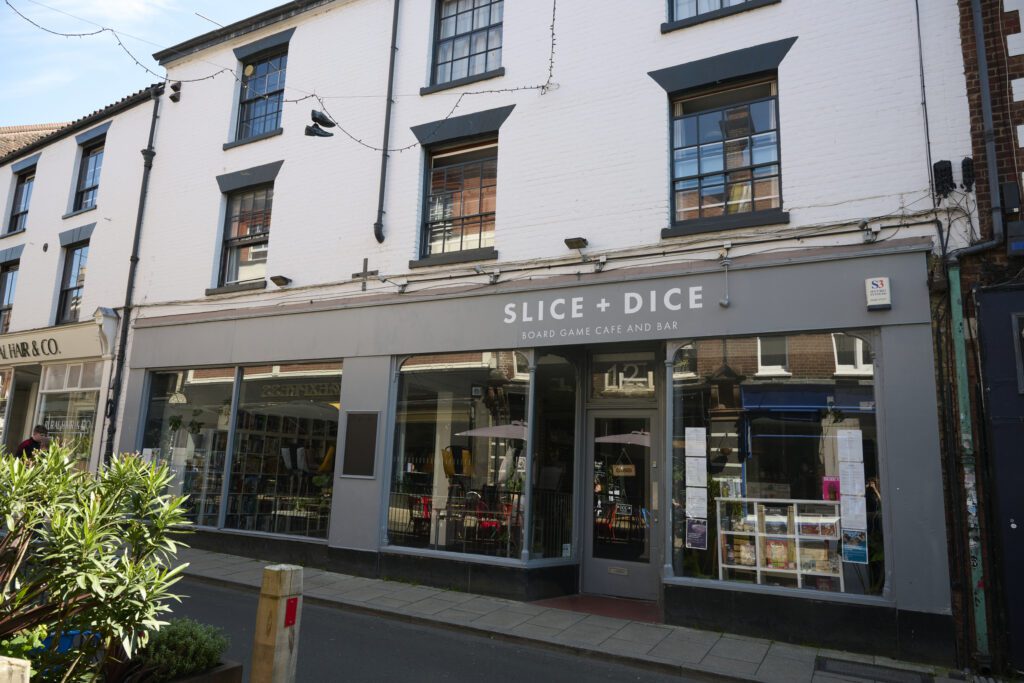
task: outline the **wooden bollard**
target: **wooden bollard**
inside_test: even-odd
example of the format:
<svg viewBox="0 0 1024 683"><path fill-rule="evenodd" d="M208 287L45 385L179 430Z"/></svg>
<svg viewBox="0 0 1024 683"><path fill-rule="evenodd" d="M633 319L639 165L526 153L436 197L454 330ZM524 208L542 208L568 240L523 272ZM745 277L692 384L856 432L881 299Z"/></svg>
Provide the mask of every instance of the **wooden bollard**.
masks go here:
<svg viewBox="0 0 1024 683"><path fill-rule="evenodd" d="M30 677L31 666L28 660L5 657L0 657L0 683L29 683Z"/></svg>
<svg viewBox="0 0 1024 683"><path fill-rule="evenodd" d="M270 565L264 569L257 613L250 678L251 683L291 683L295 681L302 598L302 566L282 565Z"/></svg>

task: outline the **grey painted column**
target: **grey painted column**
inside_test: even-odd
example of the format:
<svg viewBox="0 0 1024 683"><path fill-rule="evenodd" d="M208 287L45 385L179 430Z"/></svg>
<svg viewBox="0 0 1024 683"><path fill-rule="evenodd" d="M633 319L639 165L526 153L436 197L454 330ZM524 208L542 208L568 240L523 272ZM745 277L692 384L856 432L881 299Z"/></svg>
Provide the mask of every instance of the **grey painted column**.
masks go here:
<svg viewBox="0 0 1024 683"><path fill-rule="evenodd" d="M533 469L535 438L536 427L535 423L536 409L536 355L533 349L521 351L527 356L529 364L529 381L527 411L526 480L523 485L523 501L524 513L522 539L523 545L520 558L525 564L530 558L530 550L532 546L532 507Z"/></svg>
<svg viewBox="0 0 1024 683"><path fill-rule="evenodd" d="M680 345L670 341L666 344L665 375L665 394L664 431L665 443L663 451L664 455L664 468L662 472L662 490L663 500L660 507L663 522L664 562L662 569L662 579L674 576L673 562L674 550L673 528L674 520L674 509L672 497L672 485L674 477L674 459L673 444L674 422L674 390L673 379L674 357Z"/></svg>

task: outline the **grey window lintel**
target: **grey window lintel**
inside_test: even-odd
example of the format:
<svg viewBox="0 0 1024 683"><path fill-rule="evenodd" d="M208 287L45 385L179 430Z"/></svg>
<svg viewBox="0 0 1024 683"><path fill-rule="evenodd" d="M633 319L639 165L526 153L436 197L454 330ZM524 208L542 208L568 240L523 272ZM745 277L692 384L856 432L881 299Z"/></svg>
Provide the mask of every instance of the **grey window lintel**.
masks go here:
<svg viewBox="0 0 1024 683"><path fill-rule="evenodd" d="M747 77L760 73L777 70L781 62L798 38L794 37L730 52L696 61L649 72L649 76L669 94L673 94L738 78Z"/></svg>
<svg viewBox="0 0 1024 683"><path fill-rule="evenodd" d="M66 247L78 243L86 241L90 239L97 223L90 223L76 228L59 233L59 239L62 247Z"/></svg>
<svg viewBox="0 0 1024 683"><path fill-rule="evenodd" d="M287 46L295 30L295 27L268 36L249 44L235 48L233 52L239 61L243 61L250 57L272 50Z"/></svg>
<svg viewBox="0 0 1024 683"><path fill-rule="evenodd" d="M15 174L19 174L37 165L37 163L41 156L41 153L37 153L11 165L11 171Z"/></svg>
<svg viewBox="0 0 1024 683"><path fill-rule="evenodd" d="M108 121L100 125L78 135L75 137L76 143L80 146L92 142L105 135L111 125L112 121Z"/></svg>
<svg viewBox="0 0 1024 683"><path fill-rule="evenodd" d="M0 251L0 265L5 265L11 262L20 260L24 246L25 245L20 245L12 247Z"/></svg>
<svg viewBox="0 0 1024 683"><path fill-rule="evenodd" d="M692 17L666 22L661 25L661 33L665 34L673 31L740 13L781 2L781 0L748 0L743 3L699 14Z"/></svg>
<svg viewBox="0 0 1024 683"><path fill-rule="evenodd" d="M418 141L424 146L449 142L461 139L496 133L515 107L515 105L506 106L419 125L411 128Z"/></svg>
<svg viewBox="0 0 1024 683"><path fill-rule="evenodd" d="M284 161L281 160L267 164L217 176L216 179L221 192L226 194L247 187L269 183L274 181Z"/></svg>

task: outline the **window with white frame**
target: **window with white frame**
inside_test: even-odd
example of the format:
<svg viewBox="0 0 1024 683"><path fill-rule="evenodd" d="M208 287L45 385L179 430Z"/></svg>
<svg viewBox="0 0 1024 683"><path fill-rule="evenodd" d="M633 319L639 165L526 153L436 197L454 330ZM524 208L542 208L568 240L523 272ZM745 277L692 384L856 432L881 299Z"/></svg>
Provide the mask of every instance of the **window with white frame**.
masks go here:
<svg viewBox="0 0 1024 683"><path fill-rule="evenodd" d="M789 375L787 336L766 336L757 338L758 352L758 375Z"/></svg>
<svg viewBox="0 0 1024 683"><path fill-rule="evenodd" d="M874 370L869 346L860 338L842 333L834 333L832 337L835 360L835 374L840 375L872 375Z"/></svg>

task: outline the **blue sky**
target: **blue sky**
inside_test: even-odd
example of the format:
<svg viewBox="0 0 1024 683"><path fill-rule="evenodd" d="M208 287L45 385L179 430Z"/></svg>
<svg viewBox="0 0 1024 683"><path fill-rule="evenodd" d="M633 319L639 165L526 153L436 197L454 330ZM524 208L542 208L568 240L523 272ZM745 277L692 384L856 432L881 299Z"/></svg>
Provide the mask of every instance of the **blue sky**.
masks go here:
<svg viewBox="0 0 1024 683"><path fill-rule="evenodd" d="M48 34L21 18L6 4L0 5L0 126L72 121L159 80L134 63L109 32L87 37L69 38ZM164 72L150 56L153 52L217 28L216 24L197 16L196 12L220 24L229 24L285 2L278 0L6 0L19 11L45 28L64 33L84 33L107 27L118 32L126 48L151 70L159 74Z"/></svg>

